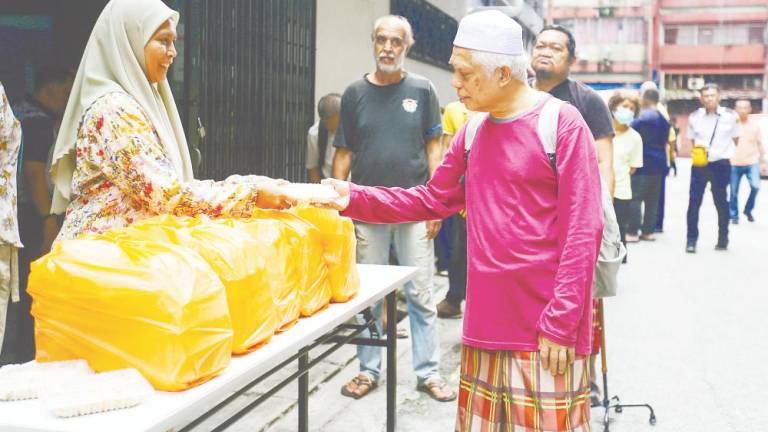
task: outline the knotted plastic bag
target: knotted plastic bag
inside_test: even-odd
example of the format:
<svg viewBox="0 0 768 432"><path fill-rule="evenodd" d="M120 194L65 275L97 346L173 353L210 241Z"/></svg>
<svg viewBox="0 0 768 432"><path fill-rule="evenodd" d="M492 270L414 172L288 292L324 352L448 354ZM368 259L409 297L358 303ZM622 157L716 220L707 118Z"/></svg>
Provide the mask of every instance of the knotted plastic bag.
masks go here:
<svg viewBox="0 0 768 432"><path fill-rule="evenodd" d="M336 210L324 209L308 206L297 206L290 211L314 225L319 230L324 250L324 259L328 269L328 276L332 293L332 302L346 302L357 294L360 284L356 261L356 240L353 222L348 218L340 216Z"/></svg>
<svg viewBox="0 0 768 432"><path fill-rule="evenodd" d="M163 242L118 240L78 239L57 242L52 252L33 263L28 290L33 299L32 313L36 319L35 332L38 361L84 359L98 372L135 367L159 390L184 390L206 381L220 373L229 363L232 349L232 328L224 287L216 274L202 257L190 249Z"/></svg>
<svg viewBox="0 0 768 432"><path fill-rule="evenodd" d="M138 222L129 227L104 233L102 237L112 238L151 239L168 242L190 248L201 255L221 279L227 292L227 299L233 326L233 353L240 354L252 351L268 341L274 334L278 325L273 289L270 283L264 254L247 253L255 248L253 244L256 240L231 227L216 223L204 215L193 218L179 218L167 215L163 215Z"/></svg>
<svg viewBox="0 0 768 432"><path fill-rule="evenodd" d="M298 267L300 275L299 298L300 312L301 316L310 316L326 307L330 303L331 291L328 279L328 269L324 262L322 239L319 230L306 221L293 214L283 211L257 210L251 220L275 220L281 222L292 232L292 245L297 251L293 259L298 261ZM278 263L279 266L285 263Z"/></svg>
<svg viewBox="0 0 768 432"><path fill-rule="evenodd" d="M219 219L215 222L229 225L254 238L259 246L253 250L252 254L259 254L266 257L267 265L275 295L278 319L278 331L283 331L295 324L300 316L308 316L327 306L330 301L330 289L327 278L327 269L322 264L322 247L319 242L318 233L312 226L294 215L276 211L259 211L256 218L248 219Z"/></svg>

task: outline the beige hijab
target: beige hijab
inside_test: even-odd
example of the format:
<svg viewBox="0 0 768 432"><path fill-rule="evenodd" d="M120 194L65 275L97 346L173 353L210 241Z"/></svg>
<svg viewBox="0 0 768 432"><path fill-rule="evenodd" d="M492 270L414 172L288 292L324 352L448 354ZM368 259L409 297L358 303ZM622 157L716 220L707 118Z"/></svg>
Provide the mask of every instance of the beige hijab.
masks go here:
<svg viewBox="0 0 768 432"><path fill-rule="evenodd" d="M78 129L85 112L99 97L112 92L123 92L133 97L145 111L159 135L160 141L180 180L187 181L194 179L188 148L181 121L167 80L157 84L150 84L145 73L144 47L159 26L169 19L178 22L178 13L164 5L161 0L111 0L99 16L88 42L76 76L53 152L51 170L54 186L54 194L51 212L60 214L65 211L71 199L73 174L76 167L75 148Z"/></svg>

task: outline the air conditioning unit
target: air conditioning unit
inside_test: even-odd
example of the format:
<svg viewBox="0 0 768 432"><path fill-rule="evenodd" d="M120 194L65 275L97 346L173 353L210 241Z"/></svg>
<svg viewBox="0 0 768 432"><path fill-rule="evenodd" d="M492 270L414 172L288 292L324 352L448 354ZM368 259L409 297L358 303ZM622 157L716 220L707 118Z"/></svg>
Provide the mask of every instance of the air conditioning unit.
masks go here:
<svg viewBox="0 0 768 432"><path fill-rule="evenodd" d="M609 6L598 7L598 14L600 18L606 18L613 17L614 13L614 8Z"/></svg>
<svg viewBox="0 0 768 432"><path fill-rule="evenodd" d="M613 70L613 63L610 59L606 58L605 58L600 61L597 63L599 73L611 73Z"/></svg>
<svg viewBox="0 0 768 432"><path fill-rule="evenodd" d="M695 91L700 90L704 87L705 83L705 81L703 77L689 77L687 81L687 87L689 90L693 90Z"/></svg>

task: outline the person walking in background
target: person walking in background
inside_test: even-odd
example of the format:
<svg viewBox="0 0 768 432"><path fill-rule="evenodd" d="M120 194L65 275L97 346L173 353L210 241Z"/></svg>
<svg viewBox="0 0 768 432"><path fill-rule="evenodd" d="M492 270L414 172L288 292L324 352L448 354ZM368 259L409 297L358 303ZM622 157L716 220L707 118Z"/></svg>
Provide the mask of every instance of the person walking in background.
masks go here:
<svg viewBox="0 0 768 432"><path fill-rule="evenodd" d="M687 235L686 252L695 254L699 233L698 223L700 209L707 184L711 183L711 191L718 216L718 238L715 250L724 251L728 249L729 211L727 191L731 176L730 158L735 155L736 145L740 130L737 115L733 110L720 106L720 88L715 84L707 83L700 92L700 100L702 107L690 114L687 134L691 141L692 148L697 146L705 149L707 162L706 166L692 167L687 218Z"/></svg>
<svg viewBox="0 0 768 432"><path fill-rule="evenodd" d="M390 15L379 18L374 24L372 34L373 50L376 66L375 70L347 87L342 97L340 123L334 142L336 149L333 167L333 178L343 180L350 178L356 183L370 186L409 187L425 184L442 159L440 106L435 88L429 80L404 70L405 56L414 43L412 28L406 18ZM410 320L414 368L418 381L418 388L439 401L451 401L457 397L438 372L440 357L436 307L433 292L434 254L432 240L439 230L441 217L433 221L397 225L389 224L356 223L358 263L388 264L393 243L399 264L418 267L419 271L413 280L404 286ZM358 346L359 374L341 388L342 395L358 399L366 395L377 386L381 370L381 347ZM377 325L381 325L383 307L381 302L374 307Z"/></svg>
<svg viewBox="0 0 768 432"><path fill-rule="evenodd" d="M613 94L608 102L608 106L613 116L613 123L615 134L613 141L614 145L614 168L616 183L613 198L614 207L622 241L626 246L626 234L629 221L629 208L632 197L632 182L631 177L637 169L643 167L643 145L642 138L639 133L630 127L640 111L638 98L628 92L620 91Z"/></svg>
<svg viewBox="0 0 768 432"><path fill-rule="evenodd" d="M452 242L448 276L449 280L449 287L445 299L437 304L438 318L459 318L463 316L461 306L466 294L467 262L467 246L466 213L463 209L457 214L452 217L452 230L451 234ZM443 117L443 142L444 154L448 151L454 137L466 123L471 113L462 102L457 101L447 104Z"/></svg>
<svg viewBox="0 0 768 432"><path fill-rule="evenodd" d="M339 120L339 116L341 104L341 95L337 93L330 93L322 97L318 102L318 109L319 120L309 129L307 139L307 146L306 167L309 181L313 183L319 183L322 179L331 177L333 161L335 150L333 143Z"/></svg>
<svg viewBox="0 0 768 432"><path fill-rule="evenodd" d="M631 127L638 132L642 138L643 156L643 166L637 169L631 180L632 198L629 209L629 218L626 238L626 242L636 242L640 240L651 241L655 240L654 234L657 220L657 213L662 181L668 170L666 153L670 127L669 123L658 110L659 92L653 89L647 89L641 96L641 111L638 117L631 123Z"/></svg>
<svg viewBox="0 0 768 432"><path fill-rule="evenodd" d="M750 188L750 192L743 213L749 222L755 222L753 213L756 198L760 185L760 165L766 163L765 158L766 150L762 141L760 128L757 123L749 118L752 108L750 100L736 100L735 110L738 115L741 129L734 155L731 159L730 202L730 218L732 224L739 224L739 214L738 195L742 176L746 176Z"/></svg>

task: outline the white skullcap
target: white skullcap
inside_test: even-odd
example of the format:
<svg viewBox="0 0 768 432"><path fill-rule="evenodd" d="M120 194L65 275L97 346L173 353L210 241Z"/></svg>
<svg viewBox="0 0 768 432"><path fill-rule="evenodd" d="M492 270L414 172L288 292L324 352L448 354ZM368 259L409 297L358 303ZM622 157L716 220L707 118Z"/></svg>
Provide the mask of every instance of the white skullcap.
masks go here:
<svg viewBox="0 0 768 432"><path fill-rule="evenodd" d="M524 54L522 36L522 28L516 21L498 10L487 10L465 16L460 22L453 46L474 50L508 55L517 56Z"/></svg>

